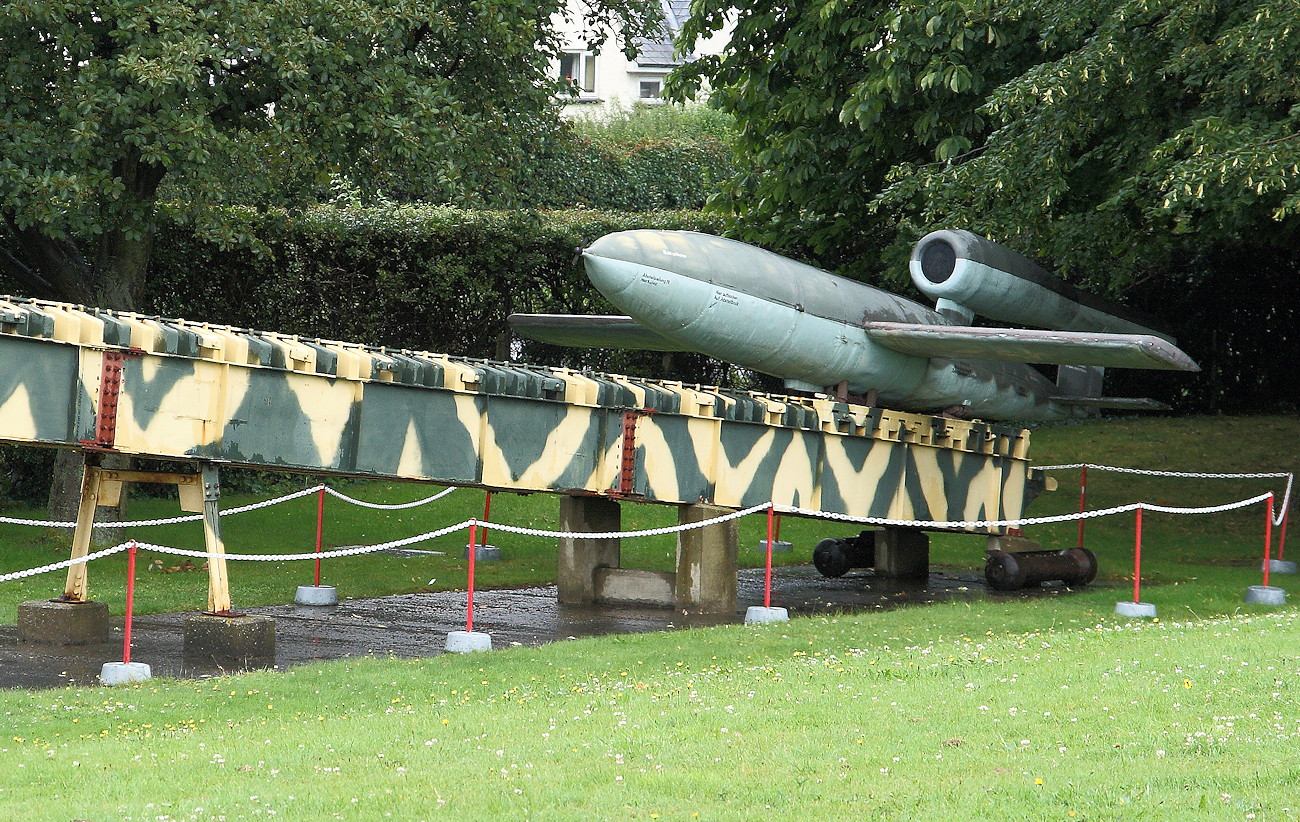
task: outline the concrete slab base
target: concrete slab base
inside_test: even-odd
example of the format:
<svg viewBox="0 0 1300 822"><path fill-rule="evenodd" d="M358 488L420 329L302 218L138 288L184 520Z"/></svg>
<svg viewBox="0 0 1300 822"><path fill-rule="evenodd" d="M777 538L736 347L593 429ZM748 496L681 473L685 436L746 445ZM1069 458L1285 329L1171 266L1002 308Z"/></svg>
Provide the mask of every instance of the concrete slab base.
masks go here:
<svg viewBox="0 0 1300 822"><path fill-rule="evenodd" d="M1268 569L1270 573L1293 574L1297 572L1297 564L1293 561L1273 559L1269 560Z"/></svg>
<svg viewBox="0 0 1300 822"><path fill-rule="evenodd" d="M491 545L477 545L475 552L475 562L492 561L499 561L501 558L501 552L498 547ZM469 556L469 546L465 546L462 557L467 560Z"/></svg>
<svg viewBox="0 0 1300 822"><path fill-rule="evenodd" d="M671 572L660 572L638 569L608 568L596 568L594 575L594 601L617 604L635 604L671 608L675 605L675 592L676 574Z"/></svg>
<svg viewBox="0 0 1300 822"><path fill-rule="evenodd" d="M127 663L121 662L110 662L104 664L101 669L100 678L101 683L107 686L114 686L134 683L149 680L151 676L151 670L148 664L136 662Z"/></svg>
<svg viewBox="0 0 1300 822"><path fill-rule="evenodd" d="M338 598L336 588L332 586L305 585L297 587L294 603L298 605L309 606L334 606L338 604Z"/></svg>
<svg viewBox="0 0 1300 822"><path fill-rule="evenodd" d="M772 553L786 553L792 551L792 543L785 541L772 541ZM765 555L767 551L767 546L768 540L760 540L757 545L757 551L761 554Z"/></svg>
<svg viewBox="0 0 1300 822"><path fill-rule="evenodd" d="M275 664L275 621L269 617L253 615L230 615L200 613L187 615L183 625L183 658L189 664L213 664L225 669L240 670L270 667Z"/></svg>
<svg viewBox="0 0 1300 822"><path fill-rule="evenodd" d="M1282 605L1286 604L1286 595L1284 589L1273 586L1248 586L1245 596L1245 602L1249 604Z"/></svg>
<svg viewBox="0 0 1300 822"><path fill-rule="evenodd" d="M1156 617L1156 608L1154 604L1142 602L1122 601L1116 603L1115 610L1116 615L1135 618L1152 618Z"/></svg>
<svg viewBox="0 0 1300 822"><path fill-rule="evenodd" d="M481 632L453 631L447 635L445 647L445 651L449 653L467 653L489 651L493 648L490 635Z"/></svg>
<svg viewBox="0 0 1300 822"><path fill-rule="evenodd" d="M38 600L20 603L17 612L18 637L20 641L53 645L80 645L101 643L109 641L109 617L107 603L93 601L77 602L58 600Z"/></svg>
<svg viewBox="0 0 1300 822"><path fill-rule="evenodd" d="M744 621L746 625L789 621L788 610L782 607L749 606L747 609Z"/></svg>

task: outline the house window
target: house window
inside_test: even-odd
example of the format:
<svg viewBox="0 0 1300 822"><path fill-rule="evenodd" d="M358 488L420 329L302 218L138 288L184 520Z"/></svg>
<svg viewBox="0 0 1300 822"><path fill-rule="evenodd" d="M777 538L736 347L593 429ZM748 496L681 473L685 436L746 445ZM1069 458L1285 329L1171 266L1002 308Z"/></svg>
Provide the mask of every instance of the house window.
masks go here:
<svg viewBox="0 0 1300 822"><path fill-rule="evenodd" d="M658 100L661 96L661 81L657 80L642 80L639 84L639 95L641 99L650 100Z"/></svg>
<svg viewBox="0 0 1300 822"><path fill-rule="evenodd" d="M560 59L560 73L561 77L571 82L581 95L590 95L595 93L596 59L595 54L584 52L565 52Z"/></svg>

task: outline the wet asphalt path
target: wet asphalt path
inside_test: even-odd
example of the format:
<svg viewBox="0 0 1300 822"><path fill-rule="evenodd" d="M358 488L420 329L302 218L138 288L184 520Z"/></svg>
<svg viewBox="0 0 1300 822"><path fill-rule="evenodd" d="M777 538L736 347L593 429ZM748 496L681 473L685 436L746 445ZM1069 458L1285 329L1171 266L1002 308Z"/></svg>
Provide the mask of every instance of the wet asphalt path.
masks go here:
<svg viewBox="0 0 1300 822"><path fill-rule="evenodd" d="M273 606L238 609L242 613L271 616L276 622L276 668L283 668L313 661L370 655L412 658L442 654L448 632L465 629L465 592L438 592L349 600L332 607ZM517 645L529 646L586 636L654 631L742 622L747 606L763 604L763 570L748 569L740 571L736 614L689 616L676 611L622 606L570 606L557 603L555 586L475 592L474 630L491 634L494 649ZM982 575L932 572L925 583L878 579L869 571L856 571L838 579L825 579L811 566L793 566L774 570L772 605L788 608L792 617L819 613L875 610L961 598L1051 596L1069 590L1051 586L1013 594L990 592ZM17 641L16 626L0 626L0 688L35 688L97 684L102 663L122 660L121 616L116 617L111 642L84 646L55 646ZM182 654L184 613L138 616L133 623L132 661L149 663L154 677L199 678L227 673L219 669L185 660Z"/></svg>

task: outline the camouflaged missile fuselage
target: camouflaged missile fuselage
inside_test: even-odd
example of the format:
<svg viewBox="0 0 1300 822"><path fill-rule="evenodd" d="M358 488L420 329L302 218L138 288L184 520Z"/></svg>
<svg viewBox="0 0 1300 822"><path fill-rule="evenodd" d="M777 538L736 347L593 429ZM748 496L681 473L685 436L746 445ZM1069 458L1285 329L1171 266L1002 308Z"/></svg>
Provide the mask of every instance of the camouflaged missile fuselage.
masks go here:
<svg viewBox="0 0 1300 822"><path fill-rule="evenodd" d="M943 521L1015 519L1042 485L1041 474L1027 465L1028 431L813 399L377 348L18 298L0 301L0 441L350 476L470 485L502 490L601 495L661 503L706 502L736 508L768 502L860 516Z"/></svg>

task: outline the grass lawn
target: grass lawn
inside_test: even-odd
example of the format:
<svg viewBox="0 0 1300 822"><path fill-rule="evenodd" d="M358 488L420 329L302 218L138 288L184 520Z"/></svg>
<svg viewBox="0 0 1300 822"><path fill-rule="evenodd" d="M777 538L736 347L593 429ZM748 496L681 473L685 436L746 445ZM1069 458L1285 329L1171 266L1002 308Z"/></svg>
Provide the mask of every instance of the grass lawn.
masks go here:
<svg viewBox="0 0 1300 822"><path fill-rule="evenodd" d="M1263 544L1262 507L1223 514L1145 517L1143 599L1158 604L1161 620L1131 622L1113 616L1114 602L1131 594L1133 515L1088 521L1085 542L1102 557L1098 585L1068 596L1011 602L997 597L857 615L799 618L785 624L620 636L419 660L353 660L203 681L151 681L143 686L0 692L0 807L14 819L817 819L1290 819L1300 817L1300 630L1295 605L1272 609L1241 604L1246 586L1259 583ZM1032 451L1039 465L1079 461L1179 471L1287 471L1300 462L1300 421L1289 417L1122 420L1035 430ZM328 564L325 579L352 596L463 585L462 539L446 538L443 558L360 557ZM1089 472L1089 509L1136 501L1195 506L1229 502L1282 486L1276 481L1175 480ZM402 537L481 513L482 492L462 491L426 508L387 514L327 503L326 542L335 546ZM229 551L309 551L315 534L314 499L226 519ZM311 575L310 563L239 563L231 568L236 605L283 601ZM480 586L553 580L554 545L502 534L507 561L481 565ZM139 605L150 610L192 610L203 605L204 573L140 571ZM6 526L0 537L0 571L23 568L65 557L67 549ZM492 519L517 524L554 524L554 497L495 497ZM980 539L936 535L932 562L969 570L983 561ZM62 574L0 587L1 620L12 622L14 603L59 592ZM839 533L832 524L787 520L782 534L797 544L790 561L805 562L816 539ZM121 557L91 566L91 590L120 614ZM671 568L672 540L625 543L629 566ZM1076 508L1078 471L1062 471L1060 489L1034 503L1034 515ZM430 489L376 484L346 490L389 502L426 496ZM669 523L671 509L627 505L625 529ZM182 547L199 547L197 525L137 537ZM1028 535L1056 547L1075 544L1077 526L1031 528ZM144 501L131 509L134 518L172 511L171 504ZM745 542L761 538L757 516L743 525Z"/></svg>

